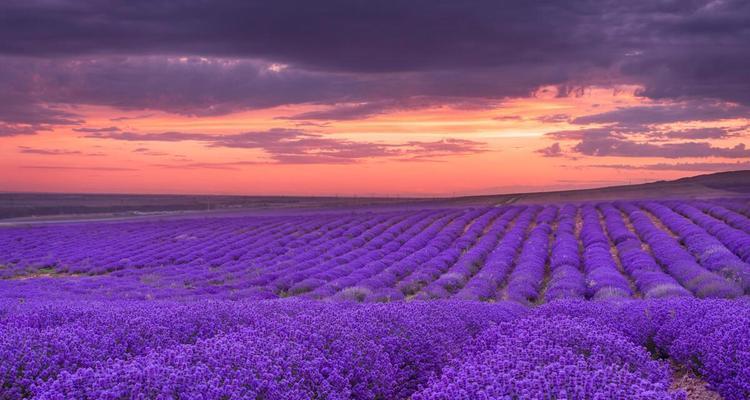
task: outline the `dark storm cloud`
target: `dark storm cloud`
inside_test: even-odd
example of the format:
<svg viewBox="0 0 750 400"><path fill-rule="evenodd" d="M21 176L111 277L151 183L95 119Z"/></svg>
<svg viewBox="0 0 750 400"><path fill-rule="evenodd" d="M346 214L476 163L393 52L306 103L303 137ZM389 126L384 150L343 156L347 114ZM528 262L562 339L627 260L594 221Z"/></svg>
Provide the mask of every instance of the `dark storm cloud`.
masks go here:
<svg viewBox="0 0 750 400"><path fill-rule="evenodd" d="M750 6L745 0L675 0L659 1L579 0L565 1L485 0L462 2L433 0L364 2L343 0L308 1L296 0L260 1L146 1L112 2L99 0L39 1L18 0L3 2L0 11L0 53L41 57L104 54L185 54L241 58L265 58L318 70L360 72L454 70L515 65L535 68L540 65L553 65L561 69L585 66L619 66L623 73L647 84L646 95L657 97L692 96L748 100L744 73L750 62L747 52Z"/></svg>
<svg viewBox="0 0 750 400"><path fill-rule="evenodd" d="M637 6L632 11L623 13L624 22L631 26L631 31L635 36L637 54L624 59L619 67L621 72L638 80L645 88L641 95L656 99L690 97L716 98L750 105L750 82L746 78L750 63L750 54L747 50L750 40L750 2L743 0L705 1L684 1L650 2L653 8L665 6L666 12L641 15ZM631 2L621 2L621 8L626 9L631 6Z"/></svg>
<svg viewBox="0 0 750 400"><path fill-rule="evenodd" d="M607 20L607 5L593 0L579 0L571 2L545 1L538 2L481 0L468 3L436 0L370 2L339 0L313 2L298 0L256 1L131 1L123 3L95 0L46 2L21 0L4 2L0 10L0 52L13 55L60 56L100 54L193 54L240 58L255 57L271 59L317 69L361 72L406 71L520 64L560 63L561 59L586 60L596 64L607 64L616 50L607 51L609 43L602 42Z"/></svg>
<svg viewBox="0 0 750 400"><path fill-rule="evenodd" d="M738 114L747 116L746 108L720 110L723 100L750 105L750 51L750 3L743 0L628 1L610 0L475 1L467 2L432 0L399 1L299 0L259 1L144 1L113 2L101 0L53 1L8 0L0 4L0 130L2 136L40 132L54 126L82 124L78 116L64 105L104 105L126 110L155 110L186 115L220 115L244 110L305 103L328 105L332 108L290 117L295 119L324 120L356 119L428 104L453 104L459 98L490 100L528 96L544 85L559 86L561 95L578 92L585 85L627 83L643 85L642 95L657 99L676 99L708 108L692 115L690 110L652 107L579 118L576 123L657 123L678 118L715 119Z"/></svg>
<svg viewBox="0 0 750 400"><path fill-rule="evenodd" d="M307 115L311 119L336 119L357 118L399 108L420 96L437 97L503 98L530 94L541 85L568 83L583 66L607 66L612 56L588 46L578 46L570 39L583 40L600 35L572 22L596 19L590 12L553 3L530 6L518 1L500 5L492 1L479 1L469 6L454 2L355 2L336 0L313 4L305 1L251 2L222 1L186 3L141 1L114 4L103 1L13 1L0 3L0 63L15 68L15 82L25 85L25 102L14 102L38 116L46 103L106 105L124 109L152 109L188 115L219 115L246 109L303 103L334 104L368 103L362 106L336 108L328 112ZM0 103L0 121L10 122ZM71 122L68 115L59 115L61 124ZM569 23L555 23L555 17Z"/></svg>

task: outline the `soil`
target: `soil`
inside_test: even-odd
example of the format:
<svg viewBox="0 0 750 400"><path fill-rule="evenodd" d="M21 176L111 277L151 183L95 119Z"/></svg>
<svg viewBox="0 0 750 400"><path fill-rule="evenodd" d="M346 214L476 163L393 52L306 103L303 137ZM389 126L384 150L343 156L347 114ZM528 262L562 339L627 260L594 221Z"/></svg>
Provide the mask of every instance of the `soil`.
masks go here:
<svg viewBox="0 0 750 400"><path fill-rule="evenodd" d="M692 372L683 368L676 368L673 372L673 380L672 389L677 390L683 390L687 395L687 400L722 400L722 397L717 393L707 388L707 384L699 377Z"/></svg>

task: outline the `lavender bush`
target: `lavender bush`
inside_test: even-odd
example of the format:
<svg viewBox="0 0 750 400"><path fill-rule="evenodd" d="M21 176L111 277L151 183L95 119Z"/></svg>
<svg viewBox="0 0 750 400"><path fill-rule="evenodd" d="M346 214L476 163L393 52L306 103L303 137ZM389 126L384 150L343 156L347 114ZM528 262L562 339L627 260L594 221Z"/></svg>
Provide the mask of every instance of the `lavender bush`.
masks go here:
<svg viewBox="0 0 750 400"><path fill-rule="evenodd" d="M386 304L359 304L302 300L181 302L167 301L0 301L0 397L46 399L195 398L215 399L234 398L438 399L459 398L682 399L685 394L672 386L672 368L688 369L704 379L709 388L729 400L747 399L750 393L750 301L702 300L686 297L667 299L611 301L557 301L532 309L513 302L487 303L468 301L397 302Z"/></svg>

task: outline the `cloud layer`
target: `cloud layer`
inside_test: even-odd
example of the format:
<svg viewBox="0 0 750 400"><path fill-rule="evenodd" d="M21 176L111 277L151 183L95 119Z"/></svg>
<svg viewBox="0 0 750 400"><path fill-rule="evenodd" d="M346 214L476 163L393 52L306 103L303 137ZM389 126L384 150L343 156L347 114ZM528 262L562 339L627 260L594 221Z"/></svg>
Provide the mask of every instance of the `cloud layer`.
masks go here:
<svg viewBox="0 0 750 400"><path fill-rule="evenodd" d="M51 107L55 104L96 104L128 109L160 110L188 115L217 115L247 109L299 103L344 104L328 111L292 116L298 119L361 119L388 110L415 107L415 98L430 99L423 104L455 101L456 97L491 99L527 96L543 85L557 85L563 94L589 84L633 83L644 86L641 95L656 99L712 99L750 105L750 83L745 72L750 69L750 4L744 0L632 1L491 1L457 2L440 0L353 2L344 0L304 1L133 1L116 5L100 1L16 1L0 3L0 89L15 96L0 102L0 135L18 135L53 125L76 123L75 113ZM660 112L654 119L668 119L669 110L624 110L620 113ZM609 115L624 121L626 115Z"/></svg>
<svg viewBox="0 0 750 400"><path fill-rule="evenodd" d="M473 154L485 151L485 143L471 140L451 139L444 139L436 141L413 141L397 144L356 141L327 137L317 133L293 129L271 129L266 131L220 134L174 132L142 133L113 131L88 133L85 138L104 139L137 142L174 142L193 141L202 143L206 146L216 148L249 149L262 150L271 160L250 163L311 164L339 164L356 162L363 159L388 157L403 160L435 160L446 156ZM149 154L148 148L136 148L136 152ZM223 165L236 165L236 163L224 163Z"/></svg>

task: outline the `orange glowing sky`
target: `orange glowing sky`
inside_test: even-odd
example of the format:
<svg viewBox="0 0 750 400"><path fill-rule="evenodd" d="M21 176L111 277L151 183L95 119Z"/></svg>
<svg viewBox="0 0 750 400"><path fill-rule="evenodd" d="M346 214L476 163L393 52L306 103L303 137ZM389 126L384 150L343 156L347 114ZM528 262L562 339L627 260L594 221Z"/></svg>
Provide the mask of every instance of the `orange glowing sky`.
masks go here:
<svg viewBox="0 0 750 400"><path fill-rule="evenodd" d="M288 164L269 162L268 154L258 149L211 147L196 141L165 142L157 141L126 141L88 138L72 129L62 127L35 135L4 138L0 149L1 187L8 191L247 194L332 195L393 195L410 196L486 194L590 187L667 179L693 175L696 171L605 168L599 165L649 165L664 161L658 157L595 157L583 155L544 157L536 151L553 143L544 133L582 128L565 121L542 121L545 117L563 115L570 119L653 102L633 95L635 87L617 89L592 88L577 96L557 97L541 93L534 97L511 99L481 108L439 107L390 113L359 120L332 122L306 129L333 138L387 144L439 141L448 138L465 139L483 143L480 151L463 154L440 154L418 161L408 161L409 151L397 156L369 157L346 163ZM204 134L228 134L277 128L298 129L297 122L284 120L279 117L320 108L315 106L284 106L213 117L187 117L160 112L124 111L106 107L86 107L76 111L85 117L87 127L100 128L115 126L123 130L142 133L174 131ZM713 122L711 126L742 127L749 122L740 118ZM717 146L730 147L742 142L741 137L714 141ZM674 129L701 127L701 121L669 125ZM680 162L709 162L722 160L702 157L681 159ZM49 154L19 152L25 148L54 152ZM111 121L121 117L134 118L118 122ZM258 164L235 164L251 161Z"/></svg>

